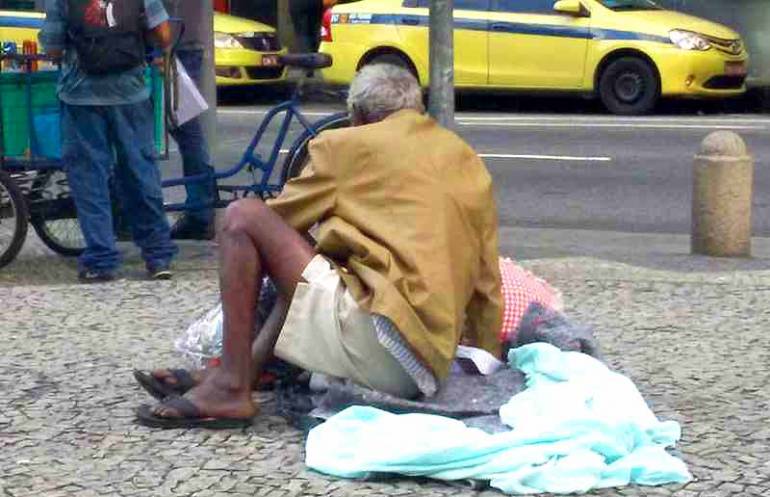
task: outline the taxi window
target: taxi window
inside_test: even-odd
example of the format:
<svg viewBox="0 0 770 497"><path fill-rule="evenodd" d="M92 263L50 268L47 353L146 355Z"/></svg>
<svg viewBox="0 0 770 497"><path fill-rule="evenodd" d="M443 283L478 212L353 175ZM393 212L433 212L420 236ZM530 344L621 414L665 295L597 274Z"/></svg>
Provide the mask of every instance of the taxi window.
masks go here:
<svg viewBox="0 0 770 497"><path fill-rule="evenodd" d="M462 10L485 11L489 10L489 0L454 0L454 4L453 6L454 10ZM407 8L428 8L429 6L430 0L405 0L402 5Z"/></svg>
<svg viewBox="0 0 770 497"><path fill-rule="evenodd" d="M493 0L493 5L492 10L500 12L528 13L539 14L555 14L553 7L556 0Z"/></svg>

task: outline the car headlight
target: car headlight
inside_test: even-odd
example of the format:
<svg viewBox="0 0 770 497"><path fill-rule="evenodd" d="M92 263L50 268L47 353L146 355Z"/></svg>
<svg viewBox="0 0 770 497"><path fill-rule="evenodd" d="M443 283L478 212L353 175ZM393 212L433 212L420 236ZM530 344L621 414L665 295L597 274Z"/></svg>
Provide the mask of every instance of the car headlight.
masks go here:
<svg viewBox="0 0 770 497"><path fill-rule="evenodd" d="M244 48L242 44L234 37L228 33L214 32L214 44L215 48L220 49L240 49Z"/></svg>
<svg viewBox="0 0 770 497"><path fill-rule="evenodd" d="M681 49L688 50L697 50L704 51L709 50L712 46L710 42L703 36L697 33L683 30L672 30L669 34L672 43Z"/></svg>

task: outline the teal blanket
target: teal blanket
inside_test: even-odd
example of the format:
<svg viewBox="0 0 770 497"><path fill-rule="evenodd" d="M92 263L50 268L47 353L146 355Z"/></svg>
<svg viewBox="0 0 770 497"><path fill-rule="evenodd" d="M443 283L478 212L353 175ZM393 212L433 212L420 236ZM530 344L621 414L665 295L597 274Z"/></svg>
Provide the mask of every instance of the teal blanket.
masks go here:
<svg viewBox="0 0 770 497"><path fill-rule="evenodd" d="M356 406L344 410L310 432L306 443L306 463L310 468L339 477L362 478L371 473L391 473L447 480L486 480L492 486L510 494L587 492L591 489L622 486L627 484L654 485L687 482L692 478L684 462L667 452L680 438L680 426L674 421L661 422L653 414L632 382L590 356L576 352L563 352L549 344L535 343L509 351L509 365L520 370L527 376L527 389L511 398L500 410L501 420L512 429L508 432L491 434L466 426L460 421L435 415L417 414L396 415L370 407Z"/></svg>

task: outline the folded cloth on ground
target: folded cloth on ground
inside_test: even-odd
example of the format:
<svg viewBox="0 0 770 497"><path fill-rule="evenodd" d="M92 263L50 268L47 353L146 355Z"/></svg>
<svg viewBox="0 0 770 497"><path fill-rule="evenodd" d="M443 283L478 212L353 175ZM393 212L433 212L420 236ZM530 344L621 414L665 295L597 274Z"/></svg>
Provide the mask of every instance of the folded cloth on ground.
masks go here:
<svg viewBox="0 0 770 497"><path fill-rule="evenodd" d="M516 333L514 342L505 342L503 349L514 348L532 343L541 342L552 344L563 351L569 351L582 352L603 361L598 343L591 328L573 322L567 319L565 315L557 310L535 302L530 304L523 316Z"/></svg>
<svg viewBox="0 0 770 497"><path fill-rule="evenodd" d="M549 344L537 343L512 350L509 355L510 366L525 373L527 389L515 395L500 410L500 419L513 430L491 434L447 417L419 413L398 415L367 406L351 406L310 431L306 445L306 463L310 468L339 477L362 478L372 473L392 473L448 480L487 480L494 487L511 494L587 492L592 489L632 484L651 485L687 482L692 478L683 461L666 452L680 439L680 426L673 421L659 422L629 378L611 371L599 361L582 353L564 352Z"/></svg>

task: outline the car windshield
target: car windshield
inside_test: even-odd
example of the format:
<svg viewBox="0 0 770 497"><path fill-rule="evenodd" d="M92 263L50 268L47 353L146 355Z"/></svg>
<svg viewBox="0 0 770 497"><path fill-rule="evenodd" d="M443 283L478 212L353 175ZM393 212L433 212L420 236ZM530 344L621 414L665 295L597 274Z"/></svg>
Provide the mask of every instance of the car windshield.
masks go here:
<svg viewBox="0 0 770 497"><path fill-rule="evenodd" d="M599 0L601 4L610 9L616 11L645 10L659 10L663 9L652 0Z"/></svg>

